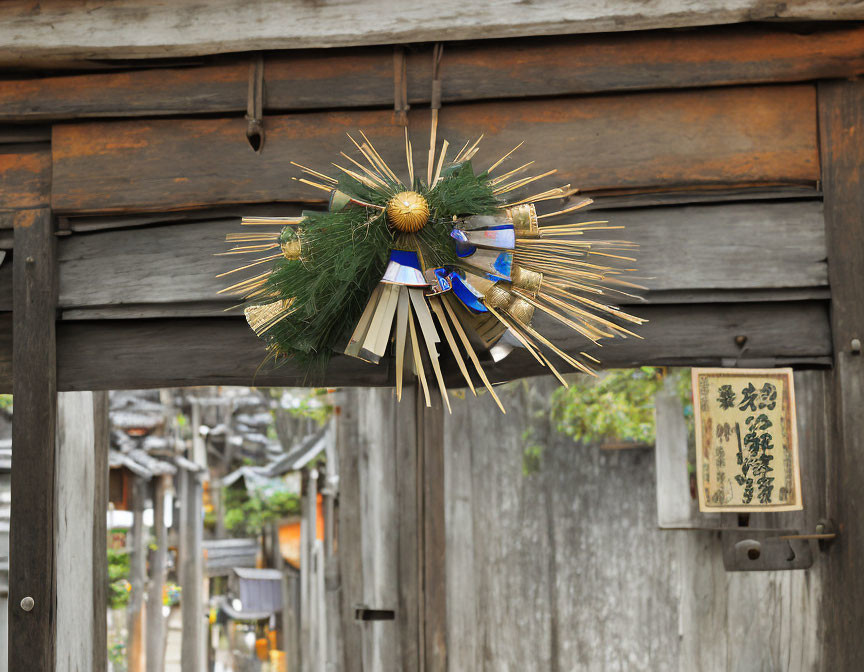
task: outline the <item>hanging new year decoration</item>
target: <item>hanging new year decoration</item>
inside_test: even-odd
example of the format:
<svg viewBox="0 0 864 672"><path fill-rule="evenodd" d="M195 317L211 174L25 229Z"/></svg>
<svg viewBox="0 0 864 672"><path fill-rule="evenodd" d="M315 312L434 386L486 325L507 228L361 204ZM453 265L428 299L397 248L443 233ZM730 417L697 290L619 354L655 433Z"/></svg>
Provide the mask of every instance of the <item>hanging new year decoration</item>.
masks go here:
<svg viewBox="0 0 864 672"><path fill-rule="evenodd" d="M395 359L396 394L400 399L406 372L416 373L428 405L433 377L449 410L449 404L439 358L448 350L469 387L476 395L471 368L503 411L480 360L497 361L519 346L567 385L555 362L588 374L598 361L584 352L566 352L537 330L532 321L539 312L566 325L593 343L606 338L636 336L627 326L644 322L612 305L609 298L637 287L623 278L631 269L618 267L635 261L625 253L634 245L619 241L591 240L589 232L615 229L605 221L557 222L593 202L587 197L556 211L538 215L536 203L572 197L578 191L567 185L513 200L510 195L557 171L524 177L532 161L507 171L502 167L519 146L478 173L472 164L482 138L466 144L450 159L446 140L436 157L436 127L434 117L425 178L414 174L413 149L406 130L407 181L388 164L361 130L358 139L348 136L358 152L355 158L343 152L337 178L294 163L306 175L298 180L329 194L328 212L305 212L299 217L243 217L249 233L228 234L228 242L237 243L227 254L255 254L257 258L228 273L261 268L267 269L222 290L245 298L248 324L266 341L269 360L293 360L321 372L335 351L376 364L391 352ZM274 226L279 230L267 233L257 226Z"/></svg>

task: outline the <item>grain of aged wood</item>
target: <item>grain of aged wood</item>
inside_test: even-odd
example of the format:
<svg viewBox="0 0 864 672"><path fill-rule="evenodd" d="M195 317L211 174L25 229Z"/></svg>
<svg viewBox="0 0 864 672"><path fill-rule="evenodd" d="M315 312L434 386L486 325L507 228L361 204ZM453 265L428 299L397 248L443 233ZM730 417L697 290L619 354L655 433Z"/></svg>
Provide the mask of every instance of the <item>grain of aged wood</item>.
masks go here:
<svg viewBox="0 0 864 672"><path fill-rule="evenodd" d="M447 548L447 561L448 627L449 671L519 669L653 672L659 670L722 672L732 669L801 672L830 669L821 662L822 592L827 573L823 563L803 572L725 573L718 534L708 531L668 531L656 529L654 457L647 451L604 451L595 446L578 444L555 431L548 397L558 385L549 377L517 382L498 389L509 412L503 417L489 400L451 398L455 414L444 416L446 515L447 535L457 543ZM825 456L823 371L796 372L800 428L808 427L808 467L818 469ZM817 508L825 480L805 485L805 496Z"/></svg>
<svg viewBox="0 0 864 672"><path fill-rule="evenodd" d="M58 323L58 384L62 390L99 389L128 389L217 384L302 386L314 383L335 386L392 386L395 379L387 361L377 366L337 355L323 380L310 379L304 371L287 364L276 369L258 369L265 356L263 346L242 319L197 318L180 319L66 321ZM619 340L601 349L588 348L556 323L537 318L542 330L567 349L582 349L601 359L605 366L676 365L685 366L745 363L766 365L805 364L825 366L831 362L829 317L826 302L809 300L766 303L663 305L633 307L633 312L650 320L639 331L646 338ZM532 358L517 350L496 366L486 365L491 378L499 381L540 373ZM0 314L0 391L12 390L11 343L11 314ZM447 385L461 387L464 383L457 368L446 368ZM746 350L735 344L739 335L747 336Z"/></svg>
<svg viewBox="0 0 864 672"><path fill-rule="evenodd" d="M359 672L363 671L362 636L360 627L355 621L355 606L362 601L363 582L361 549L363 529L360 511L360 487L359 454L356 448L360 440L359 429L359 390L343 390L338 392L337 403L334 409L335 417L336 446L339 452L338 458L340 467L338 521L338 547L341 584L340 599L340 617L344 643L341 669L345 672Z"/></svg>
<svg viewBox="0 0 864 672"><path fill-rule="evenodd" d="M161 58L253 50L290 49L447 40L641 30L760 21L767 19L833 20L864 19L864 6L856 0L840 4L819 0L791 0L781 5L750 0L706 0L696 3L683 0L667 0L635 5L625 0L609 0L600 6L556 0L528 6L516 0L485 0L468 4L454 0L443 0L432 5L417 5L395 12L386 0L353 4L330 2L311 4L297 0L282 2L275 0L217 0L208 4L206 13L193 5L177 8L175 3L152 4L144 8L134 0L124 0L83 7L61 0L43 0L35 13L27 0L12 0L0 7L0 65L65 63L93 59Z"/></svg>
<svg viewBox="0 0 864 672"><path fill-rule="evenodd" d="M397 537L400 513L398 508L396 475L395 408L392 392L388 390L360 393L359 435L360 443L355 447L359 452L360 497L362 534L361 548L363 585L362 604L371 609L395 610L399 603L399 543ZM401 662L399 629L395 620L361 622L364 671L384 672L401 668Z"/></svg>
<svg viewBox="0 0 864 672"><path fill-rule="evenodd" d="M94 439L92 449L94 456L94 483L92 491L93 512L92 521L92 545L93 605L94 605L91 637L94 653L93 672L107 672L107 582L104 578L108 576L107 547L107 518L101 513L108 510L108 494L109 470L108 455L110 440L109 413L109 393L105 391L92 392L93 409Z"/></svg>
<svg viewBox="0 0 864 672"><path fill-rule="evenodd" d="M594 211L560 221L608 220L612 225L626 227L623 231L595 232L596 237L624 239L640 244L636 252L639 282L648 288L647 301L666 301L670 292L687 292L696 302L699 290L754 290L827 287L822 207L819 201L798 202L746 203L711 206ZM169 316L226 315L225 309L238 303L236 297L220 298L219 290L245 276L219 278L215 276L240 266L246 260L237 256L214 256L226 250L225 234L241 230L237 218L187 224L149 227L65 237L59 241L60 285L59 304L64 310L94 306L96 313L77 312L73 317L110 315L106 308L122 306L133 317L136 303L140 314L157 317L162 303ZM4 287L0 265L0 291Z"/></svg>
<svg viewBox="0 0 864 672"><path fill-rule="evenodd" d="M92 392L60 393L58 400L55 500L57 523L55 550L57 561L57 654L56 672L78 672L82 670L105 670L107 663L107 648L103 634L92 629L98 624L105 625L106 603L104 585L106 581L107 562L105 538L105 513L107 505L107 490L100 484L107 479L107 444L98 445L97 441L108 437L96 424L107 420L107 416L97 417L95 412L99 403Z"/></svg>
<svg viewBox="0 0 864 672"><path fill-rule="evenodd" d="M182 616L182 636L181 664L182 672L196 672L203 667L202 655L203 651L204 619L202 590L203 586L203 575L202 538L203 533L202 484L197 473L186 470L181 470L183 503L181 507L180 572L181 590L185 598L181 604Z"/></svg>
<svg viewBox="0 0 864 672"><path fill-rule="evenodd" d="M62 390L93 389L127 389L216 384L301 386L311 384L306 372L288 364L273 370L266 367L255 375L264 356L263 346L242 319L201 318L193 320L102 320L58 323L58 384ZM541 330L567 349L582 349L595 355L608 367L651 365L716 365L725 360L731 363L761 361L783 364L830 364L831 348L827 305L821 301L786 301L770 303L665 305L634 307L632 311L650 321L639 330L645 339L621 339L601 349L586 347L565 328L538 317ZM321 384L336 386L390 386L395 382L387 361L377 366L337 355ZM540 373L530 357L516 351L497 365L487 367L491 378L499 381ZM9 338L0 315L0 390L10 390L9 351L1 347ZM447 371L448 384L459 387L464 383L455 367ZM747 335L746 350L735 344L738 335Z"/></svg>
<svg viewBox="0 0 864 672"><path fill-rule="evenodd" d="M165 522L165 500L167 475L155 475L151 482L151 489L153 505L153 534L156 547L150 554L149 571L148 604L145 635L147 643L146 672L164 672L164 656L163 641L166 624L161 608L168 554L168 537Z"/></svg>
<svg viewBox="0 0 864 672"><path fill-rule="evenodd" d="M630 338L606 343L603 348L587 347L572 341L566 346L570 350L581 349L599 359L608 368L650 365L695 366L699 360L706 365L743 366L749 361L753 366L777 366L787 364L808 364L829 365L831 352L827 304L819 301L773 303L661 305L632 308L632 312L649 320L638 331L644 340ZM497 381L547 373L523 350L515 350L510 356L489 369L490 379ZM567 328L542 316L537 319L538 329L555 342L568 343ZM747 337L745 345L740 347L735 340L739 336ZM447 371L455 378L456 371Z"/></svg>
<svg viewBox="0 0 864 672"><path fill-rule="evenodd" d="M13 503L10 532L9 617L9 669L54 672L56 648L56 584L55 539L56 516L54 487L55 471L55 438L57 411L55 313L56 297L56 249L51 214L48 209L23 210L15 216L15 241L20 254L14 260L15 291L14 306L17 317L14 322L13 366L18 373L13 390L18 408L13 426L13 443L16 448L16 456L12 466L11 493ZM31 611L26 611L19 605L24 597L33 598L35 605Z"/></svg>
<svg viewBox="0 0 864 672"><path fill-rule="evenodd" d="M395 404L393 436L396 454L395 467L395 494L397 510L397 545L398 597L396 606L400 661L400 670L422 670L421 659L424 649L421 639L423 635L421 630L424 586L421 571L424 562L421 556L422 514L423 508L421 494L423 472L420 465L417 405L411 401L419 392L416 385L406 385L403 389L403 402ZM394 403L393 396L388 400L384 391L385 402Z"/></svg>
<svg viewBox="0 0 864 672"><path fill-rule="evenodd" d="M443 433L444 411L442 399L433 392L430 407L425 406L425 396L418 391L415 395L418 435L418 453L423 462L423 499L422 503L423 565L423 606L422 615L425 665L423 669L432 672L446 672L448 668L447 629L447 606L446 559L447 547L445 517L446 500L445 491L445 466Z"/></svg>
<svg viewBox="0 0 864 672"><path fill-rule="evenodd" d="M834 399L833 426L829 473L832 491L829 503L831 517L837 521L841 535L830 551L828 583L824 617L827 623L824 650L827 669L856 669L864 666L864 640L856 634L864 615L864 577L854 569L864 550L864 527L860 512L864 502L861 485L864 481L864 466L861 461L864 420L860 410L864 404L864 356L860 350L864 336L864 305L861 301L861 278L864 271L864 237L861 224L864 219L864 139L860 136L864 125L864 84L839 81L819 86L820 143L822 158L829 270L832 292L831 310L835 365L832 390Z"/></svg>
<svg viewBox="0 0 864 672"><path fill-rule="evenodd" d="M290 381L292 386L304 386L313 383L306 371L289 364L278 368L260 367L266 355L262 342L254 334L243 319L198 318L191 319L103 321L102 329L94 323L76 323L68 332L64 323L60 325L61 338L60 355L61 369L69 367L62 376L61 388L106 389L184 386L210 384L253 384L258 386L281 385ZM390 385L387 366L372 366L354 358L337 357L332 364L331 373L334 384L355 384L368 386ZM87 360L96 357L95 365L104 369L96 372Z"/></svg>
<svg viewBox="0 0 864 672"><path fill-rule="evenodd" d="M483 168L524 140L530 141L519 152L520 160L538 159L538 166L557 167L560 184L570 182L587 192L635 191L777 185L814 185L819 177L815 137L815 94L812 85L707 89L697 97L683 91L531 101L479 103L442 109L439 136L455 143L487 134L476 164ZM244 119L125 121L56 125L53 134L53 208L64 213L183 209L207 205L298 200L321 200L320 192L288 178L297 172L292 160L325 169L350 144L343 133L364 129L381 152L395 163L404 152L401 128L392 124L390 111L347 111L268 117L266 149L258 155L247 144ZM418 147L428 138L428 114L420 112L410 117Z"/></svg>
<svg viewBox="0 0 864 672"><path fill-rule="evenodd" d="M14 224L14 213L19 210L46 207L50 201L51 179L51 154L48 145L14 146L7 152L0 152L0 228L12 228Z"/></svg>
<svg viewBox="0 0 864 672"><path fill-rule="evenodd" d="M693 520L696 516L694 510L694 502L690 492L690 476L688 472L688 432L682 402L673 387L667 384L662 391L655 396L655 459L657 516L658 528L681 528L694 527ZM709 520L718 518L714 515Z"/></svg>
<svg viewBox="0 0 864 672"><path fill-rule="evenodd" d="M617 90L680 88L750 83L802 81L834 77L850 77L864 71L864 28L855 26L797 33L782 28L748 27L698 29L687 32L654 31L596 36L542 37L446 44L443 63L442 100L445 104L483 99L570 95ZM237 55L190 67L163 68L0 81L0 120L16 121L246 112L248 62L255 55ZM390 46L352 49L304 50L265 56L265 110L271 111L393 105L393 58ZM430 101L432 49L424 45L408 51L408 95L411 105L425 105Z"/></svg>
<svg viewBox="0 0 864 672"><path fill-rule="evenodd" d="M147 591L147 561L149 536L143 520L149 483L139 476L133 476L132 501L133 524L131 531L131 545L129 579L131 586L128 605L126 610L128 638L127 642L128 672L145 672L145 660L147 653L145 638L145 620L146 610L145 595Z"/></svg>

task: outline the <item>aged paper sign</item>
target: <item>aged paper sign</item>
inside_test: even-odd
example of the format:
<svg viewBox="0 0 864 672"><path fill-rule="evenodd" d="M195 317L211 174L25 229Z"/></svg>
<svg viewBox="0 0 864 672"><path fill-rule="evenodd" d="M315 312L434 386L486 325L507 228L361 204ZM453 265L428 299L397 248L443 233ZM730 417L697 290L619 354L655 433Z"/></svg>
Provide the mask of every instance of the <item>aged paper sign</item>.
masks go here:
<svg viewBox="0 0 864 672"><path fill-rule="evenodd" d="M786 511L802 509L793 377L791 369L737 369L693 368L692 373L696 433L697 485L700 512Z"/></svg>

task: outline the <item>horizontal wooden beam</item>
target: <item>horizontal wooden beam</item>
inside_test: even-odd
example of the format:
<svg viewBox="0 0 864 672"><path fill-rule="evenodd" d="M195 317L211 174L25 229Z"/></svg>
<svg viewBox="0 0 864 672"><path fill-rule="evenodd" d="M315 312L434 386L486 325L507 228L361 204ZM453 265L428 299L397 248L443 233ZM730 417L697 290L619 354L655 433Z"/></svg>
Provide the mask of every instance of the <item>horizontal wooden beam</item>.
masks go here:
<svg viewBox="0 0 864 672"><path fill-rule="evenodd" d="M641 245L636 253L639 282L649 288L648 301L667 302L673 293L691 302L700 302L700 292L719 290L727 293L760 290L763 301L775 290L827 288L823 214L820 200L801 201L747 202L716 205L599 210L569 217L570 221L607 220L624 231L594 232L595 237L626 239ZM59 240L60 305L66 318L133 317L224 315L224 310L237 302L235 298L218 295L219 290L249 274L219 278L215 276L249 262L244 256L214 256L226 250L225 234L241 230L237 218L147 227L72 235ZM4 284L0 265L0 310Z"/></svg>
<svg viewBox="0 0 864 672"><path fill-rule="evenodd" d="M537 160L538 172L557 166L556 184L571 183L587 192L719 189L740 185L815 185L818 178L814 87L807 85L711 89L699 93L667 92L531 101L477 103L443 108L438 135L454 144L486 134L476 163L482 169L524 140L518 160ZM351 146L344 134L363 128L384 156L399 170L404 163L403 128L393 124L390 111L359 111L279 115L266 120L266 144L262 153L254 152L246 139L244 119L181 119L63 124L53 127L53 208L62 214L184 209L234 203L320 200L321 192L288 178L298 173L291 160L324 170ZM420 111L410 116L415 148L428 143L429 114Z"/></svg>
<svg viewBox="0 0 864 672"><path fill-rule="evenodd" d="M376 366L343 356L336 356L324 378L315 379L291 364L279 368L259 367L266 354L262 343L241 319L198 318L184 319L66 321L57 323L58 390L82 390L146 388L205 385L309 386L389 386L395 381L389 359ZM607 342L603 348L590 348L570 331L540 317L537 326L566 349L590 352L608 367L655 365L768 364L827 365L831 360L831 345L827 302L821 301L696 305L651 305L634 308L634 312L650 320L639 332L644 338ZM487 364L490 377L497 381L544 373L525 352L516 351L497 365ZM0 393L11 390L11 313L0 314ZM457 387L464 385L457 368L447 365L448 384Z"/></svg>
<svg viewBox="0 0 864 672"><path fill-rule="evenodd" d="M518 0L484 0L470 3L454 0L396 8L386 0L359 3L327 2L309 3L302 0L212 0L202 12L199 6L120 0L83 5L63 0L42 0L35 12L30 0L10 0L0 5L0 65L24 65L81 60L177 57L243 51L496 38L578 33L627 31L736 23L773 19L823 20L864 19L862 2L829 3L824 0L791 0L780 4L746 0L663 0L635 4L626 0L608 0L600 5L556 0L527 4Z"/></svg>
<svg viewBox="0 0 864 672"><path fill-rule="evenodd" d="M632 312L650 320L638 330L643 339L604 341L602 348L581 346L560 324L542 316L537 319L537 327L554 341L567 343L570 350L580 349L599 359L605 368L650 366L731 366L830 365L832 351L827 301L802 301L801 302L697 305L659 305L634 308ZM489 371L490 378L497 382L533 375L548 373L525 350L517 349ZM456 382L458 373L450 369L450 380Z"/></svg>
<svg viewBox="0 0 864 672"><path fill-rule="evenodd" d="M620 34L530 38L446 44L442 63L441 93L444 104L495 98L542 97L646 89L684 88L852 77L864 71L864 27L854 25L799 33L780 27L751 26L698 29L686 32L656 31ZM239 113L246 111L250 56L237 55L193 66L7 80L0 82L0 121L68 120L86 118ZM267 111L384 106L393 106L393 52L390 47L297 51L265 55L264 106ZM407 51L409 103L416 105L428 104L431 96L432 47L425 45Z"/></svg>
<svg viewBox="0 0 864 672"><path fill-rule="evenodd" d="M51 154L49 144L10 145L0 148L0 228L12 228L14 213L21 210L44 207L49 204L51 185Z"/></svg>

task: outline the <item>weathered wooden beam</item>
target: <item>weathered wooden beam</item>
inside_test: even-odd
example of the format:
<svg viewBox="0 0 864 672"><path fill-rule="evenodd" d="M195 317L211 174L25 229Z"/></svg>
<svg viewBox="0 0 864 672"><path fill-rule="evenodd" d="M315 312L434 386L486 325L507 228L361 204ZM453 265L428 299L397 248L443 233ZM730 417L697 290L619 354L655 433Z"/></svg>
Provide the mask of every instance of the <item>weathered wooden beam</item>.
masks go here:
<svg viewBox="0 0 864 672"><path fill-rule="evenodd" d="M192 6L181 8L172 3L142 6L134 0L123 0L85 8L60 0L42 0L36 13L26 0L5 2L0 13L0 65L63 62L92 59L161 58L254 50L289 49L504 37L638 30L747 22L769 19L832 20L864 19L864 7L857 1L838 5L819 0L796 0L779 5L758 3L753 0L687 2L683 0L663 0L647 5L634 5L626 0L611 0L599 6L555 0L529 6L514 0L486 0L467 5L457 0L443 0L432 6L419 5L396 12L386 0L359 4L328 3L311 5L299 0L280 2L273 0L215 0L205 13Z"/></svg>
<svg viewBox="0 0 864 672"><path fill-rule="evenodd" d="M41 124L11 124L0 126L0 146L9 145L18 145L30 143L46 143L50 142L51 130L49 125Z"/></svg>
<svg viewBox="0 0 864 672"><path fill-rule="evenodd" d="M57 407L55 318L56 294L56 249L51 212L47 209L21 210L15 217L15 241L20 253L14 261L15 290L14 305L17 317L13 327L12 364L18 373L12 390L18 407L13 425L13 444L16 448L11 480L12 511L10 534L9 618L9 670L55 671L57 611L55 529L57 524L54 492Z"/></svg>
<svg viewBox="0 0 864 672"><path fill-rule="evenodd" d="M13 228L15 220L15 213L22 210L46 207L50 201L51 167L51 153L48 144L35 144L31 145L10 145L9 151L0 153L0 228Z"/></svg>
<svg viewBox="0 0 864 672"><path fill-rule="evenodd" d="M126 389L223 384L269 386L391 386L394 382L389 360L377 366L343 356L335 357L323 379L310 378L306 371L288 363L275 369L260 366L265 356L264 347L242 319L199 318L195 319L77 321L58 323L58 383L60 390L99 389ZM609 367L639 366L643 364L688 366L755 361L819 365L830 363L831 343L827 305L822 301L792 301L768 303L665 305L634 306L632 312L649 320L639 331L644 339L624 339L605 343L603 348L589 347L565 327L538 317L537 327L566 349L588 351ZM496 365L487 367L491 378L502 380L545 373L533 365L534 360L518 350ZM0 391L9 390L8 352L0 348ZM449 371L448 385L462 386L458 370ZM747 337L742 346L735 340L738 336Z"/></svg>
<svg viewBox="0 0 864 672"><path fill-rule="evenodd" d="M771 296L771 290L827 288L827 270L825 262L824 227L821 201L742 203L722 205L594 211L569 217L571 221L608 220L613 225L626 227L623 231L595 232L597 237L622 239L638 243L638 282L649 288L645 298L651 302L687 301L700 302L699 292L722 291L729 302L732 292L762 291L762 300ZM226 316L225 310L237 304L237 298L218 294L219 290L240 280L215 277L247 262L242 256L214 256L226 250L225 234L241 230L237 218L194 223L141 228L66 236L59 241L60 284L59 301L65 319L100 319L110 317L193 317L201 315ZM5 286L0 265L0 309Z"/></svg>
<svg viewBox="0 0 864 672"><path fill-rule="evenodd" d="M864 522L860 514L864 501L864 467L860 459L864 444L864 416L860 413L864 402L864 357L861 344L864 339L864 305L861 301L861 279L864 272L864 236L861 228L864 217L864 139L860 136L864 123L864 84L857 81L819 85L819 112L829 272L832 290L831 319L835 366L832 393L833 429L828 463L831 491L828 503L830 516L837 522L840 534L830 550L823 614L826 624L823 652L826 667L830 669L854 669L864 666L864 640L855 634L864 616L864 577L853 569L864 552Z"/></svg>
<svg viewBox="0 0 864 672"><path fill-rule="evenodd" d="M818 179L814 87L807 85L711 89L695 95L681 91L532 101L493 102L443 108L438 135L455 143L486 134L476 166L483 168L524 140L518 159L537 160L538 169L557 167L556 184L571 183L587 192L635 192L776 185L814 186ZM56 125L53 136L53 208L64 213L97 213L182 209L221 204L282 201L319 201L321 192L287 178L298 173L291 160L326 169L342 150L351 150L344 133L364 129L382 154L398 166L404 159L403 131L386 111L349 111L277 116L267 118L267 143L262 154L254 152L246 139L244 119L153 120ZM428 139L428 113L411 114L411 124L417 147Z"/></svg>
<svg viewBox="0 0 864 672"><path fill-rule="evenodd" d="M864 28L857 26L796 32L783 28L745 26L699 29L683 32L656 31L594 36L542 37L446 44L442 66L441 96L445 104L487 99L569 95L624 90L679 88L767 82L787 82L850 77L864 71ZM220 59L201 65L0 81L0 121L64 120L85 118L235 113L246 111L251 54ZM353 49L298 51L265 55L265 111L393 106L393 55L390 46ZM430 102L432 53L428 45L408 51L408 101L414 106Z"/></svg>
<svg viewBox="0 0 864 672"><path fill-rule="evenodd" d="M633 308L630 312L650 320L637 330L642 339L602 341L602 347L586 346L567 332L569 328L542 316L537 319L538 329L555 342L567 344L567 350L582 350L599 359L605 368L623 368L647 365L686 366L746 366L813 365L825 366L830 364L831 350L827 303L823 301L695 305L657 305ZM493 381L504 381L526 376L548 374L524 350L518 349L488 372Z"/></svg>
<svg viewBox="0 0 864 672"><path fill-rule="evenodd" d="M106 534L107 486L107 433L99 424L107 422L107 406L96 397L104 397L106 393L70 392L59 394L57 427L55 500L57 523L55 547L57 567L57 672L75 672L79 670L105 670L107 665L107 631L94 630L97 626L106 627L107 605L105 587L107 573Z"/></svg>
<svg viewBox="0 0 864 672"><path fill-rule="evenodd" d="M305 371L288 364L275 369L259 367L265 356L264 348L242 319L199 318L182 319L63 321L58 324L59 390L143 388L221 384L271 386L301 386L313 384L336 386L393 386L394 376L387 361L377 366L337 355L323 379L310 378ZM584 350L601 359L606 367L638 366L643 364L688 366L744 363L756 361L795 365L829 365L832 351L827 303L821 300L715 304L651 305L631 309L650 321L639 330L644 339L629 339L608 343L602 349L590 348L554 323L538 317L538 326L566 349ZM503 380L546 373L534 365L534 360L518 350L488 371L494 380ZM12 390L11 341L11 313L0 314L0 393ZM461 387L460 374L455 370L448 372L448 385ZM743 346L736 343L736 336L748 337Z"/></svg>

